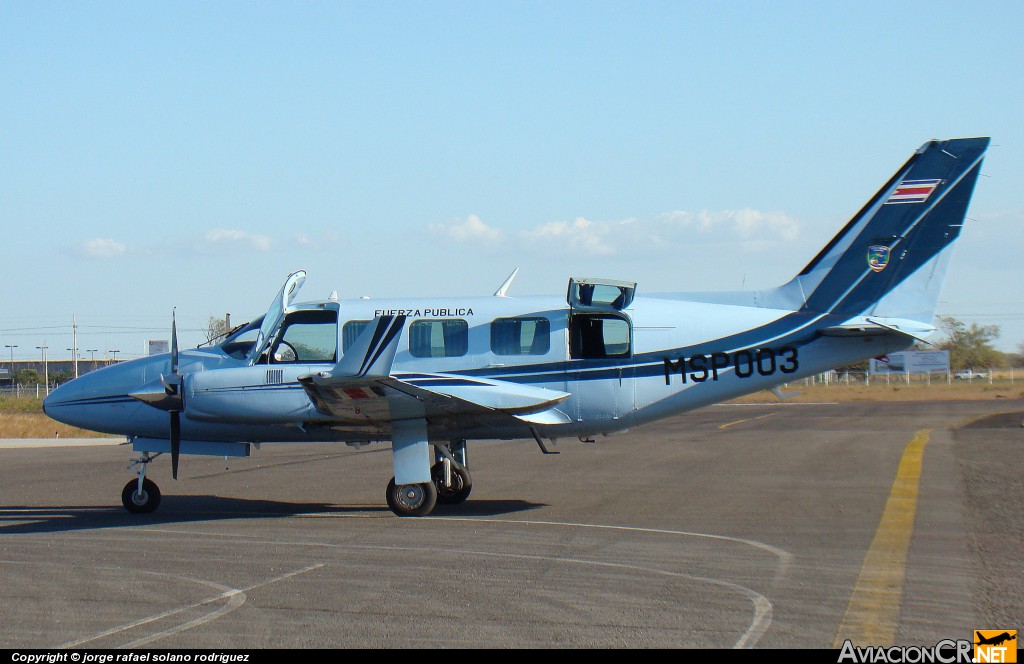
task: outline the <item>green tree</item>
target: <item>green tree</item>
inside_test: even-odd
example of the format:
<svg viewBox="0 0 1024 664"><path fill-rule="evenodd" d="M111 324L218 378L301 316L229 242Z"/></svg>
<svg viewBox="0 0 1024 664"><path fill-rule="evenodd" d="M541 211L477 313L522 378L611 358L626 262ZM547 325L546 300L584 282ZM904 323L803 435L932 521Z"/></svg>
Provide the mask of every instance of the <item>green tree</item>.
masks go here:
<svg viewBox="0 0 1024 664"><path fill-rule="evenodd" d="M991 345L999 337L1000 329L999 325L980 326L975 323L968 325L955 318L947 316L940 316L938 321L947 339L938 347L950 351L950 366L953 371L968 369L983 369L991 367L1002 367L1005 363L1005 356Z"/></svg>
<svg viewBox="0 0 1024 664"><path fill-rule="evenodd" d="M28 385L43 384L43 377L34 369L19 369L14 376L14 382L21 385Z"/></svg>

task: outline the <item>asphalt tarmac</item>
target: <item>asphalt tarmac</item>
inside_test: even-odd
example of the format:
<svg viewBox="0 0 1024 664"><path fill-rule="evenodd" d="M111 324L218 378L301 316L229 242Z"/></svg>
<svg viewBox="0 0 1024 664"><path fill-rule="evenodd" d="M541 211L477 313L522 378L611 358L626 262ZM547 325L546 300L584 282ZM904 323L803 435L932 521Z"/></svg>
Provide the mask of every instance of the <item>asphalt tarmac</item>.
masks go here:
<svg viewBox="0 0 1024 664"><path fill-rule="evenodd" d="M534 442L470 442L473 495L462 506L439 506L429 518L399 519L383 501L392 462L387 445L357 450L332 445L264 446L247 459L183 458L178 482L172 481L166 458L152 464L150 475L165 495L158 513L133 517L119 505L131 448L109 444L0 448L0 642L6 648L545 647L833 647L849 636L859 645L934 645L939 639L970 639L973 629L1015 629L1024 626L1020 454L1024 436L1024 400L974 402L716 406L586 444L571 439L558 443L559 456L542 456Z"/></svg>

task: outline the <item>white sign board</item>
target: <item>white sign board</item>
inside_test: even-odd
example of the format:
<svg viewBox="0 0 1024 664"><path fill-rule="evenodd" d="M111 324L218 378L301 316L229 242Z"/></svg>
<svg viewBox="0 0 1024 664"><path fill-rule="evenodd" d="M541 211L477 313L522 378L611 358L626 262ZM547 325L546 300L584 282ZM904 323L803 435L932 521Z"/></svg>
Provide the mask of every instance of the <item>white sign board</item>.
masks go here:
<svg viewBox="0 0 1024 664"><path fill-rule="evenodd" d="M150 356L162 354L169 352L169 340L148 340L148 355Z"/></svg>
<svg viewBox="0 0 1024 664"><path fill-rule="evenodd" d="M949 350L937 350L935 351L908 351L892 353L870 360L870 373L875 375L894 374L929 374L938 373L945 374L949 372Z"/></svg>

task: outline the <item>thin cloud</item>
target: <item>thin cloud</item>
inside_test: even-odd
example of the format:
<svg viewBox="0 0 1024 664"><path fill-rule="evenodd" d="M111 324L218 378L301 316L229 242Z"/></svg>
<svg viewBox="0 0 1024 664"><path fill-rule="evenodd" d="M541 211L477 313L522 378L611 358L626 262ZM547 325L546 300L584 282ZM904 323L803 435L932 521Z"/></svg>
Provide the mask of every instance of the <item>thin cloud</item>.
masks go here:
<svg viewBox="0 0 1024 664"><path fill-rule="evenodd" d="M202 237L200 248L215 251L227 250L265 252L271 250L271 239L266 235L253 234L238 230L217 228L206 232Z"/></svg>
<svg viewBox="0 0 1024 664"><path fill-rule="evenodd" d="M799 235L800 225L796 220L780 212L766 212L750 209L717 211L702 210L697 212L675 211L662 214L652 219L632 218L614 221L597 221L579 217L572 221L559 221L542 224L518 234L524 246L548 248L559 251L569 250L583 255L596 256L626 255L641 256L672 251L696 245L728 244L748 252L768 251L782 243L793 242Z"/></svg>
<svg viewBox="0 0 1024 664"><path fill-rule="evenodd" d="M768 212L746 208L720 211L701 210L696 212L678 211L667 212L650 219L592 220L581 216L574 219L546 222L516 233L512 238L519 250L564 254L568 252L583 256L600 257L616 256L639 257L691 249L697 245L728 245L747 253L767 252L794 241L799 237L800 225L798 221L782 212ZM465 244L472 244L480 247L493 246L505 241L507 234L500 229L486 224L476 214L444 224L429 224L428 229L431 233Z"/></svg>
<svg viewBox="0 0 1024 664"><path fill-rule="evenodd" d="M714 211L702 210L698 212L676 211L665 213L658 217L658 222L684 229L693 229L703 234L717 233L737 239L748 240L754 239L792 241L798 237L800 228L799 222L780 211L766 212L745 208L737 210Z"/></svg>
<svg viewBox="0 0 1024 664"><path fill-rule="evenodd" d="M471 214L464 219L458 219L446 224L429 224L428 229L431 233L449 238L458 242L467 243L475 242L489 244L496 244L504 240L504 233L499 229L487 225L476 214Z"/></svg>
<svg viewBox="0 0 1024 664"><path fill-rule="evenodd" d="M127 245L109 238L97 238L84 242L79 248L79 253L90 258L103 259L113 259L124 255L127 251Z"/></svg>
<svg viewBox="0 0 1024 664"><path fill-rule="evenodd" d="M313 234L302 232L295 234L292 238L293 245L304 250L324 250L340 246L343 241L343 236L338 232L331 230L327 230Z"/></svg>
<svg viewBox="0 0 1024 664"><path fill-rule="evenodd" d="M611 240L620 235L622 227L633 222L595 222L578 216L574 221L559 221L542 224L532 229L520 233L520 238L527 247L536 245L565 248L585 255L602 256L612 255L618 252Z"/></svg>

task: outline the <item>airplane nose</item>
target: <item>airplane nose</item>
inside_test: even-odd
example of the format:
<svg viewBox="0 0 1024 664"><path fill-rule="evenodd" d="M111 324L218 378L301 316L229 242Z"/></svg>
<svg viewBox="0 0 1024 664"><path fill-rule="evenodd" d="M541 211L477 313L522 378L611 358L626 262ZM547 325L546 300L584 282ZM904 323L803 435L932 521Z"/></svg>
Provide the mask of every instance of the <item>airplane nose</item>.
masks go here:
<svg viewBox="0 0 1024 664"><path fill-rule="evenodd" d="M59 405L66 397L68 392L67 387L70 383L65 383L52 390L49 394L44 397L42 404L43 413L52 418L51 412L55 405Z"/></svg>
<svg viewBox="0 0 1024 664"><path fill-rule="evenodd" d="M43 406L46 416L63 423L88 430L114 434L155 435L165 432L168 425L166 412L140 401L135 393L169 371L169 356L154 356L107 367L85 374L53 390L44 400Z"/></svg>
<svg viewBox="0 0 1024 664"><path fill-rule="evenodd" d="M70 410L67 406L78 401L82 395L82 386L74 384L82 379L77 379L59 386L43 399L42 407L44 414L53 419L67 424L71 424L68 417Z"/></svg>
<svg viewBox="0 0 1024 664"><path fill-rule="evenodd" d="M130 414L131 406L137 402L126 394L135 372L128 367L113 366L89 373L62 385L48 395L43 401L43 411L48 417L65 424L95 431L113 432L120 419Z"/></svg>

